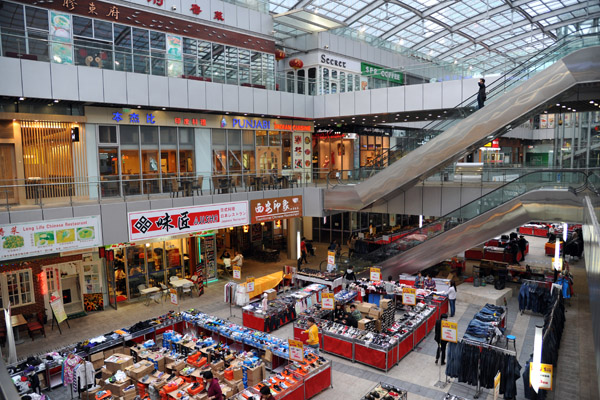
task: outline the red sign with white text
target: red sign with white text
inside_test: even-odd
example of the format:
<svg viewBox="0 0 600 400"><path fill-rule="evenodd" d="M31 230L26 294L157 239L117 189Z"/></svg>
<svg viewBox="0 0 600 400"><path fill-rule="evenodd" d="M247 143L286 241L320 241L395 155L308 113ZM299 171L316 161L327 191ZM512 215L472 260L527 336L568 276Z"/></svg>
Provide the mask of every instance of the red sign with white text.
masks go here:
<svg viewBox="0 0 600 400"><path fill-rule="evenodd" d="M247 225L249 220L248 209L248 203L244 201L207 205L135 212L128 213L128 222L129 240L133 242L145 239L190 233L208 230Z"/></svg>

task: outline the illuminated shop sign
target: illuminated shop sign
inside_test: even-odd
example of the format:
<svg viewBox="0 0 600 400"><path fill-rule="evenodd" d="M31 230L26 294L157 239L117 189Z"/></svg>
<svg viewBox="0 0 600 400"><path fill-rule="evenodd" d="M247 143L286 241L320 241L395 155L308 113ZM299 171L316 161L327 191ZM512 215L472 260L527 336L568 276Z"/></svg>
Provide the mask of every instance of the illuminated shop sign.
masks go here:
<svg viewBox="0 0 600 400"><path fill-rule="evenodd" d="M273 129L277 130L288 131L304 131L309 132L311 131L311 127L310 125L306 125L286 124L274 123L273 125Z"/></svg>
<svg viewBox="0 0 600 400"><path fill-rule="evenodd" d="M244 128L249 129L247 128L254 129L271 129L270 121L266 120L252 120L241 118L233 118L232 123L232 128Z"/></svg>
<svg viewBox="0 0 600 400"><path fill-rule="evenodd" d="M394 71L381 67L363 62L361 64L361 69L362 75L369 76L375 79L383 80L395 83L402 84L404 83L403 77L404 79L403 73L396 71Z"/></svg>

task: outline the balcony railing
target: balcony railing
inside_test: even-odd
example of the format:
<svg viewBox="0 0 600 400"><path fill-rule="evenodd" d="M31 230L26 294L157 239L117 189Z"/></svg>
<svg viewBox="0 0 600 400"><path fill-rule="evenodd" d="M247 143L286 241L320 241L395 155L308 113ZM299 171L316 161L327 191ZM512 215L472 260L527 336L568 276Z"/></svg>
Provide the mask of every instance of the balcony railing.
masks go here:
<svg viewBox="0 0 600 400"><path fill-rule="evenodd" d="M237 193L255 191L276 190L309 187L326 186L327 171L298 172L290 170L276 172L227 174L195 173L159 177L146 174L116 176L42 178L38 177L21 180L0 179L0 210L7 210L31 207L51 207L97 203L105 201L189 197Z"/></svg>

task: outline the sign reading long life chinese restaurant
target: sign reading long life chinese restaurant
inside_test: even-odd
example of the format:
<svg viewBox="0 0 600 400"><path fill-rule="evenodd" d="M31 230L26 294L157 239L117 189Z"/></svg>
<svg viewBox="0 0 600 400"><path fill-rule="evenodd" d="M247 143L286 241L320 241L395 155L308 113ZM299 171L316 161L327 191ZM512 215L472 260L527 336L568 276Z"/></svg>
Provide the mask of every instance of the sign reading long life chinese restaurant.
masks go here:
<svg viewBox="0 0 600 400"><path fill-rule="evenodd" d="M102 245L102 236L100 218L96 216L78 218L42 221L33 223L22 223L6 225L0 225L0 260L27 257L44 254L55 253L66 251L94 248Z"/></svg>
<svg viewBox="0 0 600 400"><path fill-rule="evenodd" d="M301 217L303 214L302 201L302 196L287 196L274 198L251 200L250 204L251 210L251 223L257 223L276 220L297 217Z"/></svg>
<svg viewBox="0 0 600 400"><path fill-rule="evenodd" d="M129 241L135 241L173 235L190 234L201 231L246 225L248 224L248 204L245 200L241 202L235 202L175 208L159 210L153 210L128 213L128 221Z"/></svg>

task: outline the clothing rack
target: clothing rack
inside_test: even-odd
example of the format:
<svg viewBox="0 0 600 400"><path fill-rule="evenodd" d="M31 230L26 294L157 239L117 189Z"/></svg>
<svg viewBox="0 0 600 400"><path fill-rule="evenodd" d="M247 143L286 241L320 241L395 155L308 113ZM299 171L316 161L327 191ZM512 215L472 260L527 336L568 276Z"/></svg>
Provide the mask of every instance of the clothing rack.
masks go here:
<svg viewBox="0 0 600 400"><path fill-rule="evenodd" d="M522 279L522 284L528 284L532 283L537 285L535 286L542 286L549 289L552 285L552 282L540 281L538 280Z"/></svg>
<svg viewBox="0 0 600 400"><path fill-rule="evenodd" d="M493 345L485 343L475 341L467 339L462 339L462 343L472 346L475 346L479 348L486 348L512 356L516 357L516 351L503 348ZM481 387L479 376L480 378L481 361L478 357L477 372L478 377L477 381L476 392L473 399L477 399L482 394L483 390Z"/></svg>

